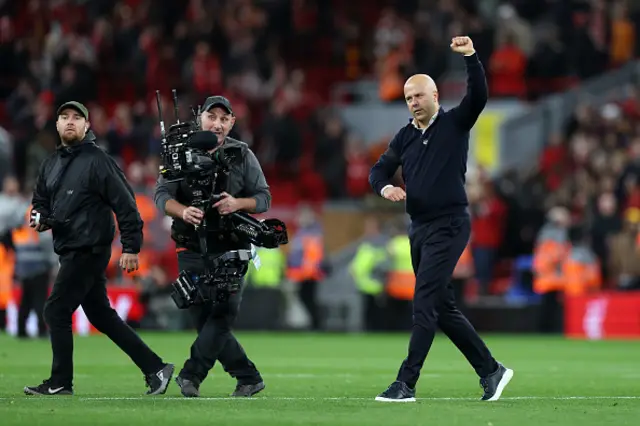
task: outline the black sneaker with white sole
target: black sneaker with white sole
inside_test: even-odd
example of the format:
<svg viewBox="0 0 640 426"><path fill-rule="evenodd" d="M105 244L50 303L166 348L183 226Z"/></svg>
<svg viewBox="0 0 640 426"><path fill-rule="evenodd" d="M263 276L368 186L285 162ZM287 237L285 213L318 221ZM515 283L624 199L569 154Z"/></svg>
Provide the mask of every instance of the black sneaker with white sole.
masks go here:
<svg viewBox="0 0 640 426"><path fill-rule="evenodd" d="M485 378L480 378L480 385L483 389L484 393L481 399L483 401L497 401L501 396L503 391L512 378L514 373L513 370L509 369L498 363L498 369L493 373Z"/></svg>
<svg viewBox="0 0 640 426"><path fill-rule="evenodd" d="M199 383L196 382L189 379L184 378L178 375L175 380L179 387L180 387L181 393L184 397L192 398L193 397L200 397L199 388Z"/></svg>
<svg viewBox="0 0 640 426"><path fill-rule="evenodd" d="M265 385L263 381L260 382L255 384L237 384L235 391L230 395L233 397L250 397L265 389Z"/></svg>
<svg viewBox="0 0 640 426"><path fill-rule="evenodd" d="M410 388L405 382L395 381L383 392L375 398L376 401L389 402L415 402L415 389Z"/></svg>
<svg viewBox="0 0 640 426"><path fill-rule="evenodd" d="M173 375L174 371L174 364L165 364L163 368L159 371L145 376L145 382L148 388L146 395L160 395L165 393Z"/></svg>
<svg viewBox="0 0 640 426"><path fill-rule="evenodd" d="M73 394L72 388L69 386L60 386L51 382L48 378L41 384L37 386L28 386L24 388L24 394L29 395L50 396L63 395L68 396Z"/></svg>

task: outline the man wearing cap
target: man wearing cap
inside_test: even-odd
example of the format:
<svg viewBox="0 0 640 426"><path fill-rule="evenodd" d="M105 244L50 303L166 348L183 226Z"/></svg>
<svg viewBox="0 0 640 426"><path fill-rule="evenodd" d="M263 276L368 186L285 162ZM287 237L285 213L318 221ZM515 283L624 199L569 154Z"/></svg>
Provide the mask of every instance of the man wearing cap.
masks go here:
<svg viewBox="0 0 640 426"><path fill-rule="evenodd" d="M225 371L238 380L232 396L249 397L265 388L260 374L232 333L231 327L238 313L241 297L240 292L231 296L227 302L214 305L196 305L189 308L194 318L199 335L191 347L191 354L176 379L184 397L199 397L199 387L218 359ZM223 197L213 206L221 216L238 211L253 213L264 213L270 208L271 197L265 177L257 158L245 143L227 137L235 122L232 106L228 100L220 95L206 98L199 120L202 130L213 132L211 153L221 145L240 148L242 152L242 162L231 166L226 188L214 188L215 192ZM160 175L153 198L160 211L173 218L172 237L177 245L179 270L204 273L204 263L201 256L199 242L195 227L200 224L204 216L203 211L190 205L194 191L184 180L180 182L168 182ZM208 254L213 256L233 250L250 248L249 244L218 240L214 228L207 240Z"/></svg>
<svg viewBox="0 0 640 426"><path fill-rule="evenodd" d="M51 293L44 307L44 317L50 331L53 358L51 376L38 386L25 387L24 392L29 395L73 395L73 352L72 315L80 305L88 319L96 329L106 335L124 351L143 372L148 389L147 395L165 394L175 366L163 362L118 315L107 298L105 271L111 256L111 246L115 233L114 212L118 222L123 250L119 265L128 272L138 269L138 256L142 243L142 223L132 190L115 161L94 143L95 135L90 131L89 114L85 106L77 102L67 102L58 109L56 125L61 141L60 147L42 163L33 193L30 226L41 232L51 228L55 252L59 255L60 267Z"/></svg>

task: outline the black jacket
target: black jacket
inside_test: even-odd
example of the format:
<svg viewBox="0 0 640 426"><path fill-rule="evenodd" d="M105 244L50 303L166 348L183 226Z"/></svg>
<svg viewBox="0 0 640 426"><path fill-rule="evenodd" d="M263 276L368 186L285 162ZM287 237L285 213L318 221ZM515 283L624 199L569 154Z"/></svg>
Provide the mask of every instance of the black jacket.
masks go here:
<svg viewBox="0 0 640 426"><path fill-rule="evenodd" d="M226 192L235 197L242 198L254 198L256 202L256 213L264 213L270 208L271 196L263 171L255 155L245 143L231 138L227 138L224 145L239 146L242 150L242 161L237 165L231 167L227 182ZM154 201L158 209L165 215L165 206L168 200L173 199L184 205L189 206L194 198L191 190L184 180L179 182L168 182L161 176L157 180L154 196ZM173 218L171 237L179 248L185 248L198 252L200 247L195 228L179 219ZM222 252L235 249L248 248L248 244L223 241L217 238L211 238L208 243L212 252ZM218 237L214 230L211 237ZM207 216L208 218L215 219L215 217Z"/></svg>
<svg viewBox="0 0 640 426"><path fill-rule="evenodd" d="M95 137L90 131L84 141L74 147L60 147L42 163L34 191L32 204L34 209L46 217L54 218L57 224L52 228L55 252L59 255L72 250L87 250L110 247L115 234L114 212L118 222L121 238L123 253L139 253L143 239L143 222L138 211L134 194L122 171L113 159L104 151L94 144Z"/></svg>

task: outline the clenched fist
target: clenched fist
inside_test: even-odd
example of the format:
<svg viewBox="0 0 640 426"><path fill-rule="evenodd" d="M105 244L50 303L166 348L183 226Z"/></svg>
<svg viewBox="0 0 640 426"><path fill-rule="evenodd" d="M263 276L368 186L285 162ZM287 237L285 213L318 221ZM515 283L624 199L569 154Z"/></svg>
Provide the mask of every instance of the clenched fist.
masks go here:
<svg viewBox="0 0 640 426"><path fill-rule="evenodd" d="M393 186L395 187L389 187L385 189L382 193L382 196L386 199L395 202L401 201L405 199L406 198L406 194L404 190L402 188Z"/></svg>
<svg viewBox="0 0 640 426"><path fill-rule="evenodd" d="M466 56L469 56L475 53L475 51L472 40L468 37L465 36L453 37L450 47L455 53L460 53Z"/></svg>

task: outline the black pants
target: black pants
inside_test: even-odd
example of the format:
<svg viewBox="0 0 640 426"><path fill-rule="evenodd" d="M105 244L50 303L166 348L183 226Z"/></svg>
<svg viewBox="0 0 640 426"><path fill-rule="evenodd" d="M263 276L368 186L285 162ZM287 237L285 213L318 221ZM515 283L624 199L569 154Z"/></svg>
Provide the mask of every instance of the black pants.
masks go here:
<svg viewBox="0 0 640 426"><path fill-rule="evenodd" d="M18 336L23 337L27 336L26 326L27 320L31 310L35 311L38 321L38 331L40 336L46 335L46 327L44 319L44 307L47 297L50 272L47 272L31 277L22 280L22 294L18 314Z"/></svg>
<svg viewBox="0 0 640 426"><path fill-rule="evenodd" d="M320 313L317 301L317 286L318 282L315 280L306 280L299 283L299 296L301 301L307 310L311 320L311 330L320 330Z"/></svg>
<svg viewBox="0 0 640 426"><path fill-rule="evenodd" d="M464 293L467 281L467 278L453 278L451 281L452 289L453 287L455 297L456 305L463 313L466 305L465 301L465 297Z"/></svg>
<svg viewBox="0 0 640 426"><path fill-rule="evenodd" d="M244 350L232 333L231 328L238 314L241 300L241 291L230 298L226 303L210 304L195 306L189 308L196 324L198 335L191 347L190 357L185 363L180 373L181 377L200 383L207 377L209 371L214 367L216 360L220 362L224 370L237 380L239 384L258 384L262 379L254 364L248 358ZM204 272L204 262L199 254L187 250L178 254L179 269L199 273Z"/></svg>
<svg viewBox="0 0 640 426"><path fill-rule="evenodd" d="M412 264L416 275L416 284L413 308L413 325L407 358L403 362L398 373L397 380L405 382L412 388L416 385L424 362L434 339L436 327L440 328L464 355L480 377L485 377L497 369L497 363L486 346L473 327L456 306L455 293L450 281L454 268L470 237L470 221L467 215L447 215L422 224L412 223L409 236L411 245Z"/></svg>
<svg viewBox="0 0 640 426"><path fill-rule="evenodd" d="M144 374L156 373L163 368L163 362L118 315L110 305L107 295L105 271L111 255L110 248L92 251L70 252L60 256L61 265L51 293L44 306L44 319L49 327L53 356L51 382L59 386L72 386L73 370L73 349L72 316L75 310L81 305L90 323L99 331L107 336L128 355Z"/></svg>
<svg viewBox="0 0 640 426"><path fill-rule="evenodd" d="M383 295L375 295L362 293L364 308L364 315L365 329L368 331L380 331L384 330L386 316L385 307L383 303Z"/></svg>

